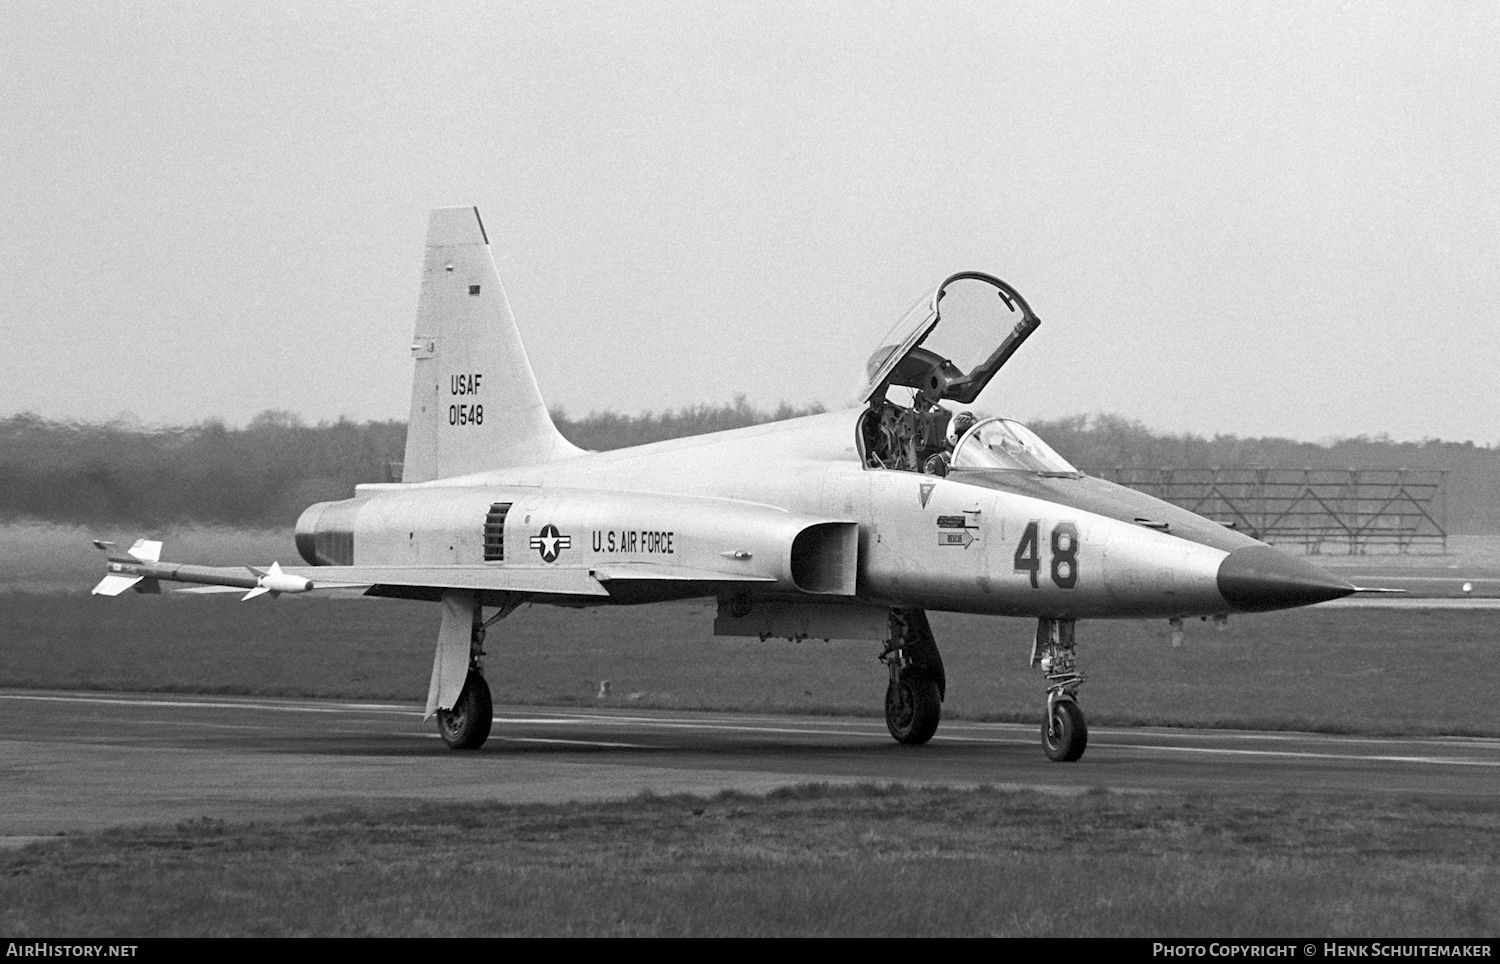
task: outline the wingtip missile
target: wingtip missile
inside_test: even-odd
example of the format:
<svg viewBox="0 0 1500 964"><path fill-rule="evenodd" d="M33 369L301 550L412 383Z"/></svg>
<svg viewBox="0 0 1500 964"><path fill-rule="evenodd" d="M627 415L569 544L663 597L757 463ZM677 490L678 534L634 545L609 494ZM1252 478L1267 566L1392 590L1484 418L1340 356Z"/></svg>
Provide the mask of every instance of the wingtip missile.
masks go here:
<svg viewBox="0 0 1500 964"><path fill-rule="evenodd" d="M139 539L124 553L117 553L114 542L93 539L93 544L107 555L107 574L92 590L93 594L114 596L133 588L136 592L158 593L161 580L197 584L198 591L217 591L250 590L243 598L247 600L263 594L302 593L314 588L311 580L285 572L276 561L269 568L245 567L222 568L162 562L160 558L162 546L160 541Z"/></svg>

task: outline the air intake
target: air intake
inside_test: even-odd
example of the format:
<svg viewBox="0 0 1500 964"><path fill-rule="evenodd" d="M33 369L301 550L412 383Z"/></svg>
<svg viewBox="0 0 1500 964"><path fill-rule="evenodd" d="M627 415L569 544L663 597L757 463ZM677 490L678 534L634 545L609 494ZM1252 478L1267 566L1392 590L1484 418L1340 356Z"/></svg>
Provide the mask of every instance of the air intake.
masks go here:
<svg viewBox="0 0 1500 964"><path fill-rule="evenodd" d="M858 548L858 524L850 522L829 522L810 525L797 534L791 548L791 575L796 588L808 593L853 596L856 591Z"/></svg>

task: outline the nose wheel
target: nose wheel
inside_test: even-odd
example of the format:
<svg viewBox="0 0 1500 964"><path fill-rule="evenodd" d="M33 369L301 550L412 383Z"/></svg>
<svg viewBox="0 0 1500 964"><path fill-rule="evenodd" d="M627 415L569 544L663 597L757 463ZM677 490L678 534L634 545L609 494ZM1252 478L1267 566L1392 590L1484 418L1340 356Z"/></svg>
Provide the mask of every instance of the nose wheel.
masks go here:
<svg viewBox="0 0 1500 964"><path fill-rule="evenodd" d="M1042 738L1044 750L1048 758L1055 762L1074 762L1082 756L1087 745L1088 733L1085 715L1076 702L1068 698L1050 702L1042 728Z"/></svg>
<svg viewBox="0 0 1500 964"><path fill-rule="evenodd" d="M1055 762L1074 762L1081 758L1087 746L1088 733L1085 715L1076 700L1076 694L1085 677L1078 669L1075 648L1075 619L1040 618L1038 625L1032 655L1032 665L1040 667L1046 678L1048 690L1046 709L1041 729L1043 748L1048 758Z"/></svg>

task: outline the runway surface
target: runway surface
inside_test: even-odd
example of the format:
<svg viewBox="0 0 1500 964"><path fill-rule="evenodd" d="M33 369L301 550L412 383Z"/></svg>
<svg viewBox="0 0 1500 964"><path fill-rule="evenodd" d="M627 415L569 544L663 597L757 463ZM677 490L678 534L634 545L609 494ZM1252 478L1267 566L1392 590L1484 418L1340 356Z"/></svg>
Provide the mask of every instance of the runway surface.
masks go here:
<svg viewBox="0 0 1500 964"><path fill-rule="evenodd" d="M1068 793L1101 786L1124 791L1286 792L1300 794L1383 793L1493 797L1500 788L1500 740L1453 738L1388 739L1226 731L1095 728L1083 761L1057 765L1044 759L1034 726L946 721L931 744L915 749L894 744L878 719L760 716L744 714L530 707L498 709L491 739L480 752L448 751L415 706L327 701L0 690L0 693L0 842L15 844L40 836L130 824L171 823L194 818L287 819L343 807L423 800L539 802L626 797L644 791L710 793L729 788L761 792L793 783L878 781L1028 787Z"/></svg>

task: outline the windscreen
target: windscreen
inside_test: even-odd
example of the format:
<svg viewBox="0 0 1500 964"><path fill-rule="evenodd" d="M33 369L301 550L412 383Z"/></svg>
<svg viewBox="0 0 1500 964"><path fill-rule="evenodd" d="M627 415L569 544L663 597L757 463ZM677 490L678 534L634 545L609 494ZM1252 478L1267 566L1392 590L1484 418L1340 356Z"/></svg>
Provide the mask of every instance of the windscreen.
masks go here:
<svg viewBox="0 0 1500 964"><path fill-rule="evenodd" d="M991 418L978 423L957 443L952 460L952 468L998 469L1028 472L1051 476L1080 477L1081 473L1052 449L1045 441L1018 422L1001 418Z"/></svg>

